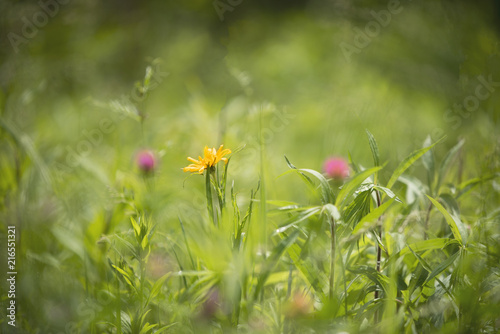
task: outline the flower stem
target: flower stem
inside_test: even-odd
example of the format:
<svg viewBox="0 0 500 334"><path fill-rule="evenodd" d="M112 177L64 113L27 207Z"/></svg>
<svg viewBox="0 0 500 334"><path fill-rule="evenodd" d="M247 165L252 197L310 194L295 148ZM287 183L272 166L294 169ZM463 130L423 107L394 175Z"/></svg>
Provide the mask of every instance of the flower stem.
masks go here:
<svg viewBox="0 0 500 334"><path fill-rule="evenodd" d="M331 227L331 252L330 271L329 290L329 294L330 300L333 300L334 285L335 265L335 245L336 241L335 234L335 221L332 216L330 225Z"/></svg>
<svg viewBox="0 0 500 334"><path fill-rule="evenodd" d="M210 177L211 179L211 171L207 169L206 176L206 190L207 206L208 214L210 219L215 226L217 226L214 217L213 204L211 188L211 182Z"/></svg>

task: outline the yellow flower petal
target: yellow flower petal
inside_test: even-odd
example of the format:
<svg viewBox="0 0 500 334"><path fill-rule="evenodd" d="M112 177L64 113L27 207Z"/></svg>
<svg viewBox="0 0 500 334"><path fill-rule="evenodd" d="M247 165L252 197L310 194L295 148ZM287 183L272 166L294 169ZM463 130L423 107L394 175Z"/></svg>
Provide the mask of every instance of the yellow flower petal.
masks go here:
<svg viewBox="0 0 500 334"><path fill-rule="evenodd" d="M223 149L223 145L221 145L217 151L215 148L210 148L207 146L204 147L204 154L203 159L200 155L197 160L188 156L187 160L193 163L183 168L183 172L198 172L199 174L203 174L204 170L215 166L218 162L223 161L226 163L228 162L228 158L224 158L224 156L231 153L231 149Z"/></svg>

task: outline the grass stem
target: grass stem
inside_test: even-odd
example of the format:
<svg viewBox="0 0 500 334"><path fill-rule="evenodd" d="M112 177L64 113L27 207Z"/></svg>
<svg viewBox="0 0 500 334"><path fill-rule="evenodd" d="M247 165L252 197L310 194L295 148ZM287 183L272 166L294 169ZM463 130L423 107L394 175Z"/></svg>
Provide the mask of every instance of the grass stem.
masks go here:
<svg viewBox="0 0 500 334"><path fill-rule="evenodd" d="M336 241L335 232L335 221L332 216L330 225L331 229L331 249L330 270L329 290L329 294L330 300L333 300L334 287L335 265L335 254Z"/></svg>

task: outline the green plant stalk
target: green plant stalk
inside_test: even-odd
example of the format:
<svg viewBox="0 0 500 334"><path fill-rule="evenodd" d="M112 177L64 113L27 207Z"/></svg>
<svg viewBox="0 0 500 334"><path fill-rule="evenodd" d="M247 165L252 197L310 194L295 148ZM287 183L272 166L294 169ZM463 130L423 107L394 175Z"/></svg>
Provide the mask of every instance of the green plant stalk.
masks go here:
<svg viewBox="0 0 500 334"><path fill-rule="evenodd" d="M218 214L219 212L220 214L220 220L222 221L223 210L224 206L224 197L223 193L222 184L219 168L219 164L218 166L217 164L216 171L214 174L214 185L217 195Z"/></svg>
<svg viewBox="0 0 500 334"><path fill-rule="evenodd" d="M122 330L121 325L122 325L121 314L121 301L120 286L120 282L118 278L119 277L115 275L116 282L117 296L118 300L117 307L117 334L122 334ZM116 254L115 255L115 263L117 263Z"/></svg>
<svg viewBox="0 0 500 334"><path fill-rule="evenodd" d="M264 163L265 151L264 153L265 147L262 132L262 108L259 114L259 138L260 160L260 207L260 218L262 223L263 229L261 242L264 241L264 249L263 253L265 259L267 255L268 243L267 219L266 198L265 173L265 167Z"/></svg>
<svg viewBox="0 0 500 334"><path fill-rule="evenodd" d="M233 328L238 328L241 309L242 293L242 287L241 282L238 282L238 285L237 298L235 298L236 302L234 306L234 310L232 315L231 316L231 323Z"/></svg>
<svg viewBox="0 0 500 334"><path fill-rule="evenodd" d="M144 249L143 251L141 247L140 252L140 279L140 312L141 316L143 315L145 307L143 299L144 299L144 290L145 270Z"/></svg>
<svg viewBox="0 0 500 334"><path fill-rule="evenodd" d="M218 164L213 174L213 185L215 189L217 196L217 200L218 208L215 209L215 213L217 216L217 221L223 221L223 217L225 209L226 201L226 192L227 170L229 159L225 164L221 175L220 169Z"/></svg>
<svg viewBox="0 0 500 334"><path fill-rule="evenodd" d="M342 268L342 274L344 289L344 307L345 314L344 316L346 320L348 316L347 291L346 274L346 267L344 264L344 260L341 254L340 259L340 263ZM346 257L345 262L347 263L349 258L350 252L352 251L349 251ZM339 247L340 249L342 248L340 247Z"/></svg>
<svg viewBox="0 0 500 334"><path fill-rule="evenodd" d="M424 233L424 239L426 240L428 239L428 235L429 223L430 215L432 208L432 203L433 202L429 203L429 206L427 210L426 217L424 225L425 230Z"/></svg>
<svg viewBox="0 0 500 334"><path fill-rule="evenodd" d="M377 241L377 251L376 268L377 272L380 272L381 262L381 256L382 250L381 246ZM376 191L377 207L380 207L381 203L380 193L377 189ZM379 234L379 239L382 240L382 228L380 225L377 229L377 233ZM374 300L377 300L379 297L379 291L377 288L374 293ZM378 322L379 317L378 310L375 312L374 319L375 317L375 322ZM381 219L381 217L379 217L379 223Z"/></svg>
<svg viewBox="0 0 500 334"><path fill-rule="evenodd" d="M329 294L330 300L333 300L334 285L335 267L335 256L336 258L335 249L336 245L335 228L335 221L333 217L331 217L331 225L330 223L331 231L331 249L330 268L329 289Z"/></svg>
<svg viewBox="0 0 500 334"><path fill-rule="evenodd" d="M293 280L293 272L294 266L290 264L289 269L289 273L287 285L287 292L285 298L286 301L289 301L291 297L291 293ZM289 317L285 317L283 327L283 333L286 334L290 333L290 321Z"/></svg>
<svg viewBox="0 0 500 334"><path fill-rule="evenodd" d="M206 188L207 208L209 217L212 222L215 226L217 226L216 222L214 218L213 205L211 187L211 179L210 181L212 171L209 168L206 173Z"/></svg>

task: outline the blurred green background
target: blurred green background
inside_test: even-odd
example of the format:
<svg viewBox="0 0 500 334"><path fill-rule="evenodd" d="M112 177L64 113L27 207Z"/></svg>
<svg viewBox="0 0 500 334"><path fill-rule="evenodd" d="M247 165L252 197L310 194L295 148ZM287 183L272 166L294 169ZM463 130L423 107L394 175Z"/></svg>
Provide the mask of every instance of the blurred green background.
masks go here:
<svg viewBox="0 0 500 334"><path fill-rule="evenodd" d="M154 188L135 194L163 231L178 230L177 215L186 215L192 220L204 213L204 184L201 176L189 177L182 172L187 156L197 157L205 146L246 147L232 158L229 178L235 180L242 202L261 176L259 147L262 141L268 199L308 199L308 195L301 183L277 177L287 169L284 154L297 166L320 170L326 157L351 155L355 162L368 167L372 161L364 129L369 129L377 139L383 161L389 164L380 177L386 181L397 163L431 136L432 141L447 137L436 149L437 157L464 138L464 179L498 167L500 99L500 7L498 1L321 1L317 0L291 1L159 1L20 1L2 0L0 4L0 115L2 122L0 152L0 219L4 225L21 225L25 233L17 252L24 262L19 284L26 313L36 307L46 311L32 314L34 324L59 324L75 318L83 291L81 285L58 274L62 271L75 276L82 272L82 261L67 262L83 250L89 225L109 222L104 229L96 229L94 237L122 228L115 212L116 190L141 180L133 162L136 152L147 147L160 157ZM142 82L148 65L153 69L152 86L146 99L138 98L136 82ZM425 176L418 163L414 168L417 175ZM69 233L55 232L60 226ZM453 108L455 104L466 104L460 109Z"/></svg>

